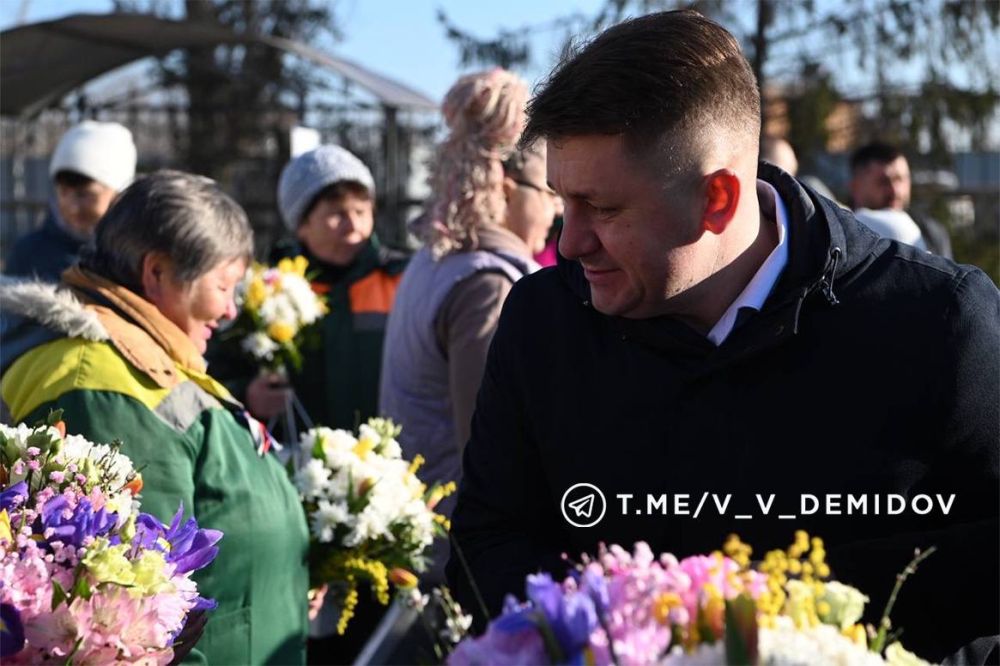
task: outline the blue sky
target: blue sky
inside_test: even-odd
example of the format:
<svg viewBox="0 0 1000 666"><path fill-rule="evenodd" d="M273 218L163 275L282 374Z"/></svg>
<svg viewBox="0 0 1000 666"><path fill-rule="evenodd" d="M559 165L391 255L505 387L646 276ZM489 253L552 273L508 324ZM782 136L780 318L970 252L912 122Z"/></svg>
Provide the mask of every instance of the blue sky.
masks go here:
<svg viewBox="0 0 1000 666"><path fill-rule="evenodd" d="M592 15L603 5L602 0L504 0L500 2L482 2L474 0L340 0L334 4L345 38L331 48L338 54L412 86L438 100L462 71L458 65L458 51L444 36L444 31L436 19L436 9L442 8L454 24L481 36L493 37L497 29L541 24L577 11ZM74 13L104 13L112 10L112 0L27 0L26 23L48 20ZM533 41L535 61L532 68L522 73L532 80L544 75L553 62L561 41L560 30L539 33ZM0 0L0 30L14 26L25 0Z"/></svg>
<svg viewBox="0 0 1000 666"><path fill-rule="evenodd" d="M438 101L463 70L458 63L458 49L444 37L444 31L436 18L438 7L445 11L452 23L479 36L494 37L500 28L515 30L524 27L552 24L555 20L577 13L593 17L606 0L430 0L329 0L333 4L344 38L336 43L319 46L411 86ZM112 0L0 0L0 30L13 27L26 6L26 22L49 20L77 12L104 13L113 9ZM870 66L860 67L852 49L842 50L815 35L809 35L801 41L787 42L785 46L794 49L801 45L827 51L826 65L834 71L842 93L851 97L870 91L874 83ZM546 74L554 63L565 33L559 26L534 33L531 40L533 64L521 72L532 84ZM920 79L923 70L916 62L904 63L890 61L894 84L909 84ZM743 25L728 27L745 31L753 22L755 0L730 0L726 6ZM970 68L957 67L950 75L955 83L966 84ZM836 5L836 0L816 0L818 8L825 12ZM1000 30L990 34L991 48L1000 48ZM992 132L991 146L998 140L999 127ZM183 0L168 0L180 6ZM793 49L790 62L796 62Z"/></svg>

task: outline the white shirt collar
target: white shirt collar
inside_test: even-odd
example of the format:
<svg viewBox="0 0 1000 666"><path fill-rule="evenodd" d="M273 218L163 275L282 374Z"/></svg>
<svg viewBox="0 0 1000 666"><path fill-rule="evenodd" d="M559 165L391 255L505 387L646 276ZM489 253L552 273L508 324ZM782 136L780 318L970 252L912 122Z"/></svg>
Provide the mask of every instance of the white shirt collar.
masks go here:
<svg viewBox="0 0 1000 666"><path fill-rule="evenodd" d="M762 184L771 190L775 203L775 214L778 230L778 243L743 290L707 335L708 339L716 346L720 346L731 333L736 323L739 310L743 308L750 308L759 311L775 285L788 260L788 244L787 239L788 227L786 207L775 188L764 181L758 179L757 184Z"/></svg>

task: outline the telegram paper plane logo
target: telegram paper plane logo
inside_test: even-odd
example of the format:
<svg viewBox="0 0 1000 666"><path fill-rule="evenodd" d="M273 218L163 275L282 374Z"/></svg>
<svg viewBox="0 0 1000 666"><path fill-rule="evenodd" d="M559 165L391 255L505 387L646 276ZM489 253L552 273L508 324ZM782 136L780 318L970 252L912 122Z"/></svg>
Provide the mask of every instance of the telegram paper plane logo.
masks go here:
<svg viewBox="0 0 1000 666"><path fill-rule="evenodd" d="M601 490L592 484L586 483L577 483L570 487L564 494L561 501L561 509L564 517L569 524L578 527L592 527L602 520L607 510L606 500Z"/></svg>
<svg viewBox="0 0 1000 666"><path fill-rule="evenodd" d="M575 512L577 518L578 517L590 518L595 504L595 494L589 494L581 498L571 502L567 505Z"/></svg>

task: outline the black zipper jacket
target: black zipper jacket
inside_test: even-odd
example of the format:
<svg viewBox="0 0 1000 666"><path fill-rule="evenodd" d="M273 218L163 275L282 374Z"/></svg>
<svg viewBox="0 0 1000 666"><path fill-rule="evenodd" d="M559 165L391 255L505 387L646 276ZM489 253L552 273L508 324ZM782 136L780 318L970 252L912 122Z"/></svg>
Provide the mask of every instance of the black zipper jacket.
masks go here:
<svg viewBox="0 0 1000 666"><path fill-rule="evenodd" d="M792 542L795 528L823 538L835 579L857 586L872 599L865 619L876 622L899 573L919 546L939 548L905 584L892 617L907 648L938 660L978 637L998 634L1000 461L1000 292L981 271L876 236L845 211L774 167L762 163L759 177L775 186L789 213L789 262L762 310L745 318L719 348L672 317L632 320L599 314L589 303L589 287L577 262L565 262L517 282L507 301L491 349L477 404L452 531L491 613L497 613L507 592L524 597L524 575L542 569L564 574L561 552L576 558L603 542L630 547L639 540L680 557L717 550L732 531L754 546L754 558ZM582 481L598 487L605 497L603 519L592 527L573 527L565 520L560 503L568 489ZM467 609L477 605L454 547L448 577Z"/></svg>

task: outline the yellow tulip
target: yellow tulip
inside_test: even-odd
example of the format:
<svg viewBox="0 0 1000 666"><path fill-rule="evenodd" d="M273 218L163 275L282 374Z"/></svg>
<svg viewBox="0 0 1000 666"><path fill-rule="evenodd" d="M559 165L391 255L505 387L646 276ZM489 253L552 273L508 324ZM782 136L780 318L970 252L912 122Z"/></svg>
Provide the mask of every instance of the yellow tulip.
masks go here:
<svg viewBox="0 0 1000 666"><path fill-rule="evenodd" d="M274 322L268 327L267 332L268 336L279 343L285 343L289 342L294 338L295 332L294 327L284 322Z"/></svg>

